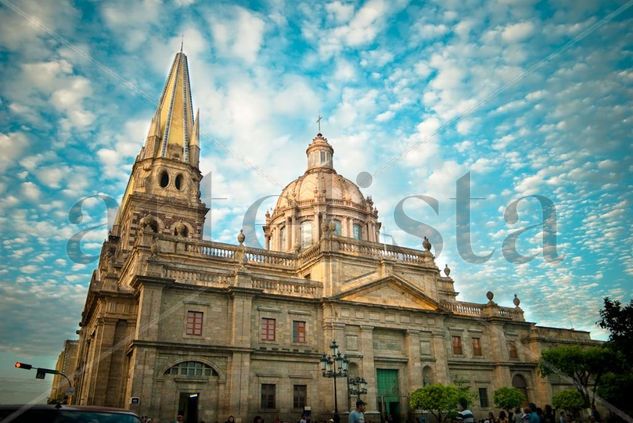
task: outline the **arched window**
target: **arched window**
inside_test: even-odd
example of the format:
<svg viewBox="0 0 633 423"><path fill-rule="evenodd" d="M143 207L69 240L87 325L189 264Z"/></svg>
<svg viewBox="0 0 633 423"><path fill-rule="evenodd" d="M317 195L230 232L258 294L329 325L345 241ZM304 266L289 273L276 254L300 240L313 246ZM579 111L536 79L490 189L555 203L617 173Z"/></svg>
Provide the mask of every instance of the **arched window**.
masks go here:
<svg viewBox="0 0 633 423"><path fill-rule="evenodd" d="M422 378L423 376L423 386L425 386L429 385L433 383L433 379L432 370L430 366L425 366L423 369Z"/></svg>
<svg viewBox="0 0 633 423"><path fill-rule="evenodd" d="M357 240L361 240L362 238L362 228L360 224L356 223L354 223L353 226L353 238Z"/></svg>
<svg viewBox="0 0 633 423"><path fill-rule="evenodd" d="M187 362L182 362L166 370L164 374L169 375L182 376L189 377L218 376L218 373L214 369L207 365L201 362L193 361L185 361Z"/></svg>
<svg viewBox="0 0 633 423"><path fill-rule="evenodd" d="M312 242L312 222L309 220L302 222L300 227L301 245L303 247L309 246Z"/></svg>
<svg viewBox="0 0 633 423"><path fill-rule="evenodd" d="M279 233L279 246L280 250L285 250L286 248L286 230L285 226L284 226L280 228Z"/></svg>
<svg viewBox="0 0 633 423"><path fill-rule="evenodd" d="M334 234L337 236L341 236L342 234L342 224L340 220L336 220L336 219L333 221L335 226L334 229Z"/></svg>
<svg viewBox="0 0 633 423"><path fill-rule="evenodd" d="M524 376L520 374L515 374L512 379L512 386L523 392L524 396L525 396L526 402L529 402L527 384L526 380Z"/></svg>

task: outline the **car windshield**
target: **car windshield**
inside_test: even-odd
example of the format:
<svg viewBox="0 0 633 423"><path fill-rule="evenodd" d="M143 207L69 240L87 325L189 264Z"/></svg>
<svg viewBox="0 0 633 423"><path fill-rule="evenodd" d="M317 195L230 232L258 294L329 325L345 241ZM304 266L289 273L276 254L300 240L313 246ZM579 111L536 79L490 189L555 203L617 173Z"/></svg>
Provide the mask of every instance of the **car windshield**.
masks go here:
<svg viewBox="0 0 633 423"><path fill-rule="evenodd" d="M67 423L139 423L140 421L136 416L129 414L103 411L99 412L76 410L62 410L50 409L43 410L31 409L27 409L22 412L19 410L0 410L0 422L3 423Z"/></svg>

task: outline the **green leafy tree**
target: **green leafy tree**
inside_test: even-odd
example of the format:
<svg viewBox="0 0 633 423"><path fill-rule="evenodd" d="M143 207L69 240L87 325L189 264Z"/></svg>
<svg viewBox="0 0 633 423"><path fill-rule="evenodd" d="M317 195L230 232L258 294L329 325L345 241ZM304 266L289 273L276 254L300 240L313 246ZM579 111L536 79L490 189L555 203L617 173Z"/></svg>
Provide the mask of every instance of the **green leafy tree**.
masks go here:
<svg viewBox="0 0 633 423"><path fill-rule="evenodd" d="M572 414L576 414L585 404L585 400L581 394L575 389L571 388L559 392L555 394L552 398L552 403L555 408L564 410Z"/></svg>
<svg viewBox="0 0 633 423"><path fill-rule="evenodd" d="M409 404L412 409L419 409L428 410L436 419L438 423L442 423L447 420L456 416L458 404L462 398L469 402L473 397L467 387L452 385L432 384L424 387L413 392L410 397Z"/></svg>
<svg viewBox="0 0 633 423"><path fill-rule="evenodd" d="M630 399L630 394L633 390L633 298L627 306L616 300L610 300L607 296L604 300L604 305L600 312L601 320L597 322L598 326L609 331L609 339L606 345L613 352L615 359L611 364L611 371L605 374L601 379L601 383L597 390L598 394L616 407L617 411L613 411L624 419L620 412L633 416L633 403Z"/></svg>
<svg viewBox="0 0 633 423"><path fill-rule="evenodd" d="M544 376L560 373L571 378L584 401L584 406L588 407L594 404L595 398L596 390L600 384L602 376L609 371L609 370L617 360L613 351L603 346L582 347L577 345L570 345L551 348L543 351L539 364L540 373Z"/></svg>
<svg viewBox="0 0 633 423"><path fill-rule="evenodd" d="M494 393L494 402L496 407L503 409L509 412L522 404L526 399L523 393L518 389L510 387L503 387L498 389Z"/></svg>
<svg viewBox="0 0 633 423"><path fill-rule="evenodd" d="M633 364L633 298L628 305L622 305L618 300L610 300L607 296L604 299L604 305L600 312L601 319L597 323L601 328L610 330L609 345L615 350L620 352L624 355L626 363Z"/></svg>

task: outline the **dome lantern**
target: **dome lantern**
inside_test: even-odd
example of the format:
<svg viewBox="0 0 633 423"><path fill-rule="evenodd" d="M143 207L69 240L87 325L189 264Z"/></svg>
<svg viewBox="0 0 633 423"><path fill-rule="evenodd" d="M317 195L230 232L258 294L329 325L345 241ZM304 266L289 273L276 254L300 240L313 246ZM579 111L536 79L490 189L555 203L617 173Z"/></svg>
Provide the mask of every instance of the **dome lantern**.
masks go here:
<svg viewBox="0 0 633 423"><path fill-rule="evenodd" d="M306 153L308 161L308 167L307 171L323 169L328 169L333 170L333 149L326 138L319 132L306 149Z"/></svg>

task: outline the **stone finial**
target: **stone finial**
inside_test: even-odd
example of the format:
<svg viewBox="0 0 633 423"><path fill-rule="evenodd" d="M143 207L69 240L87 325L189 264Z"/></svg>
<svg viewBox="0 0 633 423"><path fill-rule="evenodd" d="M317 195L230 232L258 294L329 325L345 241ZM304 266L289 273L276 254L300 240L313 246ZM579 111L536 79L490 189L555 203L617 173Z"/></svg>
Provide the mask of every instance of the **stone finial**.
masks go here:
<svg viewBox="0 0 633 423"><path fill-rule="evenodd" d="M423 243L423 247L426 251L430 251L432 246L431 242L430 242L426 236L424 236Z"/></svg>
<svg viewBox="0 0 633 423"><path fill-rule="evenodd" d="M514 294L514 298L513 301L514 305L518 308L520 304L520 300L517 295L518 294Z"/></svg>
<svg viewBox="0 0 633 423"><path fill-rule="evenodd" d="M449 278L451 271L451 269L447 266L449 265L445 264L444 272L447 278L448 276Z"/></svg>
<svg viewBox="0 0 633 423"><path fill-rule="evenodd" d="M240 229L240 231L237 237L237 239L240 245L244 245L243 244L246 238L245 234L243 233L243 229Z"/></svg>
<svg viewBox="0 0 633 423"><path fill-rule="evenodd" d="M487 299L488 299L491 303L494 297L494 293L492 291L488 291L486 294Z"/></svg>

